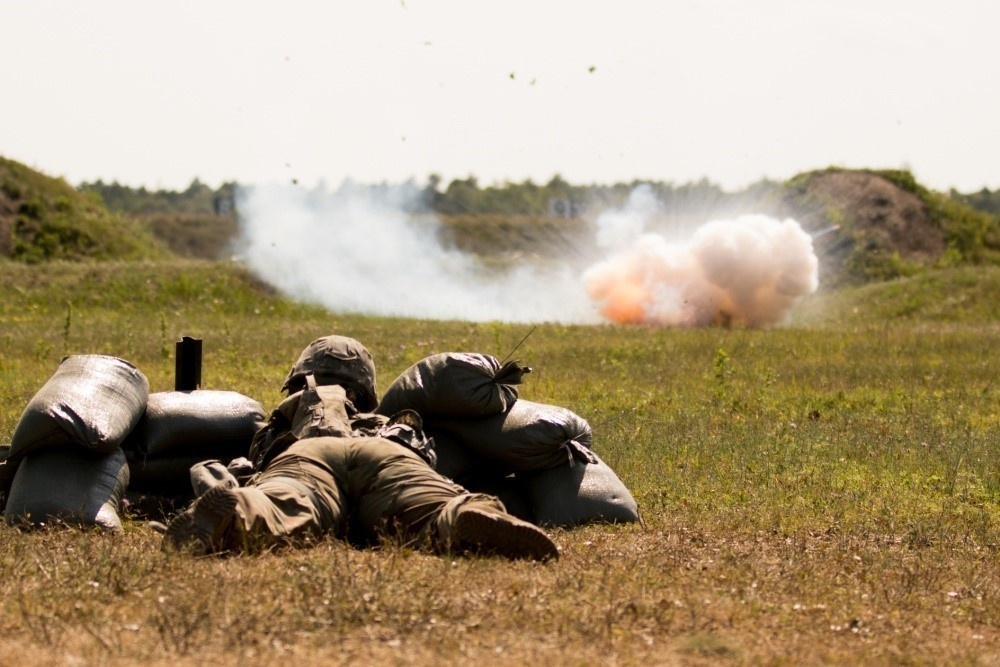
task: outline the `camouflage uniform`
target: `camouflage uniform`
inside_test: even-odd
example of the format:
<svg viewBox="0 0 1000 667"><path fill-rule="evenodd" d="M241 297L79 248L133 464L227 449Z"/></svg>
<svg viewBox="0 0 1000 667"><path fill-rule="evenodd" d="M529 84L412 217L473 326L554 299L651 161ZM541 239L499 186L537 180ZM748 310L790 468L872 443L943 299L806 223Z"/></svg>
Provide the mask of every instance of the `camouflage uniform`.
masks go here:
<svg viewBox="0 0 1000 667"><path fill-rule="evenodd" d="M290 370L281 389L290 395L305 388L305 380L308 375L313 375L319 385L339 385L347 389L354 405L361 413L374 411L378 403L375 368L370 352L359 342L352 338L336 335L332 335L313 340L302 352Z"/></svg>
<svg viewBox="0 0 1000 667"><path fill-rule="evenodd" d="M322 377L339 376L345 385L319 385L315 375L296 368L309 352L331 350L325 338L314 342L301 356L285 384L287 390L304 387L276 408L267 427L256 435L251 457L261 470L247 486L235 488L231 483L214 485L168 525L164 539L164 548L189 547L200 553L254 550L330 534L368 545L386 536L406 545L440 551L471 549L542 560L559 557L556 546L540 529L507 513L501 501L494 496L470 492L433 470L434 456L430 442L424 437L420 417L410 410L390 417L357 411L354 400L373 408L374 369L363 346L347 345L341 337L337 348L352 347L351 368L338 368Z"/></svg>

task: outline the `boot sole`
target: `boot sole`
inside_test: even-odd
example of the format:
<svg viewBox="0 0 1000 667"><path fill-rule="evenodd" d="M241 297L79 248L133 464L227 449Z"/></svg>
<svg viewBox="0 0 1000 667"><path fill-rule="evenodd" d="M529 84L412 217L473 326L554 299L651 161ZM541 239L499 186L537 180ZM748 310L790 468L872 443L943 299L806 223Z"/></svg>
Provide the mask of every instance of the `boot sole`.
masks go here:
<svg viewBox="0 0 1000 667"><path fill-rule="evenodd" d="M480 547L510 558L527 558L544 561L558 558L559 554L557 546L542 530L531 524L511 516L507 517L470 508L459 511L454 530L454 541L457 546Z"/></svg>
<svg viewBox="0 0 1000 667"><path fill-rule="evenodd" d="M168 525L164 534L163 545L177 550L188 549L195 555L205 555L225 550L225 537L233 523L237 501L236 495L229 489L219 486L211 488L198 498L191 507L174 518Z"/></svg>

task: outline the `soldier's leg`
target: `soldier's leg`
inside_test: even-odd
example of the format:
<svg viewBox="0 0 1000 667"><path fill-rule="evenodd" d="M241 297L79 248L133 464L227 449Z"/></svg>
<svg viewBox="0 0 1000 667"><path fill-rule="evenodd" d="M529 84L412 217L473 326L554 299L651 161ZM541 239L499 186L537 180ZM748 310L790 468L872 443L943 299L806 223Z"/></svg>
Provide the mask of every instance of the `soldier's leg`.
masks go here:
<svg viewBox="0 0 1000 667"><path fill-rule="evenodd" d="M544 560L558 557L557 547L542 530L507 513L501 501L494 496L472 493L436 472L417 456L395 443L373 439L362 444L365 464L354 469L368 478L351 482L366 490L358 499L358 517L369 538L380 533L398 537L404 544L444 551L468 549L498 553L510 557L523 557Z"/></svg>
<svg viewBox="0 0 1000 667"><path fill-rule="evenodd" d="M343 493L328 470L311 459L287 453L277 458L251 485L235 489L218 486L210 489L168 525L163 542L165 548L188 548L199 554L256 550L279 544L290 544L310 536L343 532L344 512Z"/></svg>
<svg viewBox="0 0 1000 667"><path fill-rule="evenodd" d="M208 489L217 486L224 486L228 488L236 488L240 485L236 478L221 461L213 459L197 463L190 468L189 474L195 498L202 496Z"/></svg>

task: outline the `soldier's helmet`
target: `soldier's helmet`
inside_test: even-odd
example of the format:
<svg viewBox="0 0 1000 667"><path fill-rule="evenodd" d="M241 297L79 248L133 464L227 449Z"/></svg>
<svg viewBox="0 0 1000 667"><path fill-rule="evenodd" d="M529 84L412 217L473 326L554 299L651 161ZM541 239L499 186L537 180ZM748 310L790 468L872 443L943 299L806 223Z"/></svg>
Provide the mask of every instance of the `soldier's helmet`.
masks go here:
<svg viewBox="0 0 1000 667"><path fill-rule="evenodd" d="M313 375L319 385L337 384L353 391L356 397L355 407L362 412L372 412L378 404L375 369L371 353L359 342L353 338L336 335L330 335L315 340L304 349L288 374L281 389L289 395L305 388L307 375Z"/></svg>

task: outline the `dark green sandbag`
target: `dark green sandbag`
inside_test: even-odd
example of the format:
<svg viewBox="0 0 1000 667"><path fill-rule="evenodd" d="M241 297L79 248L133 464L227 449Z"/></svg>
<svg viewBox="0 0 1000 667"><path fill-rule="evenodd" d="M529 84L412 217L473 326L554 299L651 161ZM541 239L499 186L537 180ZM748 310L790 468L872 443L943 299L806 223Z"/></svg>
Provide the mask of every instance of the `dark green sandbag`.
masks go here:
<svg viewBox="0 0 1000 667"><path fill-rule="evenodd" d="M437 458L435 468L438 473L464 486L470 480L485 475L503 478L504 474L494 475L489 475L492 466L481 458L472 452L457 439L448 433L427 428L427 433L433 440Z"/></svg>
<svg viewBox="0 0 1000 667"><path fill-rule="evenodd" d="M531 371L514 360L502 364L494 357L485 354L451 352L429 356L411 366L397 377L384 394L376 410L380 414L391 416L405 409L415 410L425 420L441 417L450 418L475 418L503 413L517 400L518 392L516 385L520 384L524 374Z"/></svg>
<svg viewBox="0 0 1000 667"><path fill-rule="evenodd" d="M108 455L97 455L74 448L48 449L30 454L22 460L14 477L4 512L5 519L11 524L48 525L59 523L81 527L97 527L110 532L120 532L122 528L120 516L122 498L129 483L129 472L124 453L119 449Z"/></svg>
<svg viewBox="0 0 1000 667"><path fill-rule="evenodd" d="M534 512L524 484L514 474L501 478L486 476L468 478L467 485L463 484L468 490L477 493L484 493L498 497L503 503L507 512L521 519L531 522L535 522Z"/></svg>
<svg viewBox="0 0 1000 667"><path fill-rule="evenodd" d="M584 464L577 461L531 475L519 475L537 524L541 526L557 526L564 527L597 522L620 523L636 522L639 518L638 508L633 496L612 469L594 453L597 464Z"/></svg>
<svg viewBox="0 0 1000 667"><path fill-rule="evenodd" d="M133 364L119 358L103 355L72 355L64 358L53 375L28 403L15 428L8 460L15 463L28 454L49 447L74 447L95 453L107 455L113 453L137 424L145 409L148 396L148 380Z"/></svg>
<svg viewBox="0 0 1000 667"><path fill-rule="evenodd" d="M589 449L592 442L592 434L589 422L566 408L518 399L506 412L478 419L436 419L428 423L428 432L442 432L461 442L466 449L488 463L495 475L501 477L514 472L537 472L565 464L574 457L574 449Z"/></svg>
<svg viewBox="0 0 1000 667"><path fill-rule="evenodd" d="M509 513L528 521L533 521L531 507L522 484L512 475L505 475L494 466L472 452L453 437L445 433L427 431L432 438L436 456L436 471L472 492L485 493L499 497Z"/></svg>
<svg viewBox="0 0 1000 667"><path fill-rule="evenodd" d="M261 404L256 400L233 391L196 390L188 392L176 391L150 393L145 413L136 427L123 444L131 474L130 490L173 496L190 496L192 492L189 473L191 466L208 459L230 460L247 456L255 433L265 424L265 413Z"/></svg>
<svg viewBox="0 0 1000 667"><path fill-rule="evenodd" d="M167 456L158 458L138 459L128 456L127 461L130 472L130 480L129 491L141 494L149 494L167 497L190 499L194 498L190 475L190 469L204 459L195 453L187 453L176 456Z"/></svg>

